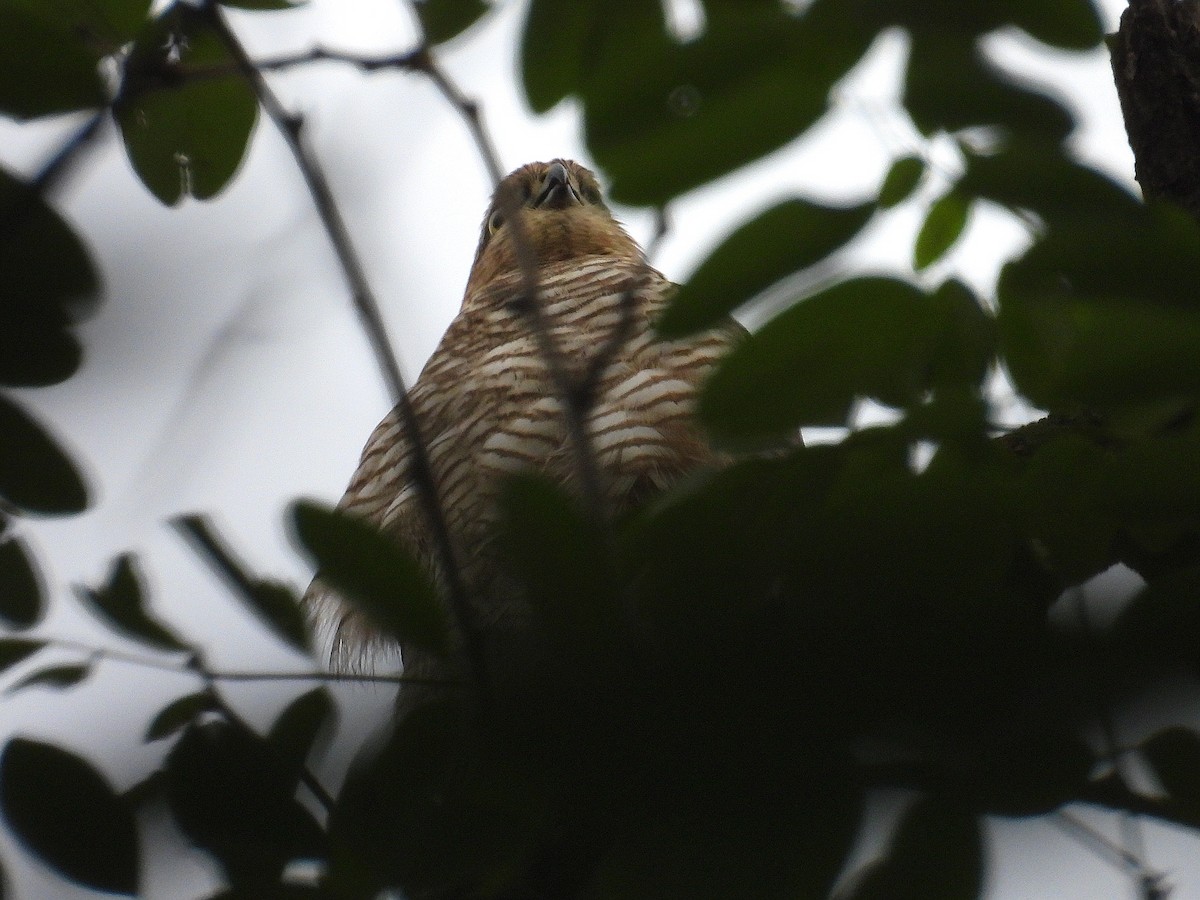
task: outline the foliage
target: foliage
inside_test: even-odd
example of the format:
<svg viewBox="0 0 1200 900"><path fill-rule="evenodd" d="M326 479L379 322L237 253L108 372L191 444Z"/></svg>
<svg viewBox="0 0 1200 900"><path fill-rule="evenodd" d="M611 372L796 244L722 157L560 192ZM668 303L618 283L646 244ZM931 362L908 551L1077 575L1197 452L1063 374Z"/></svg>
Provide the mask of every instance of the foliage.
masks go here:
<svg viewBox="0 0 1200 900"><path fill-rule="evenodd" d="M331 712L323 692L302 695L266 737L250 730L227 704L201 653L148 611L134 558L121 557L104 586L80 594L98 619L151 654L184 654L199 683L149 722L145 740L171 742L161 769L120 795L79 755L27 739L10 740L0 760L0 811L22 845L63 876L98 890L135 893L140 852L133 810L165 799L185 835L219 863L230 885L220 896L370 896L393 884L418 897L827 897L974 897L986 877L980 817L1042 815L1079 801L1200 827L1200 735L1179 727L1149 737L1142 750L1168 797L1136 794L1080 738L1110 695L1096 693L1097 671L1128 689L1175 667L1200 672L1200 365L1200 225L1172 206L1142 202L1065 151L1073 114L1055 99L1008 78L979 53L980 37L1013 25L1049 45L1076 50L1098 46L1100 27L1087 1L817 0L798 15L791 3L706 0L704 34L683 44L664 29L658 4L531 0L521 41L521 74L531 107L543 112L569 96L580 101L588 146L622 202L661 206L798 138L827 112L831 90L886 28L902 27L911 39L903 102L922 134L956 143L962 175L929 206L912 253L924 280L853 273L802 295L795 286L848 242L914 199L928 168L924 153L898 158L874 199L843 209L792 196L735 228L677 295L658 327L672 337L704 328L768 292L789 302L719 368L700 409L714 440L742 456L721 472L691 483L604 533L570 498L531 478L507 486L501 544L540 614L544 645L505 666L510 680L484 693L451 687L403 721L330 800L304 767ZM162 203L217 197L236 173L264 104L218 4L174 4L150 18L147 0L60 4L0 0L0 112L23 119L79 110L115 118L135 173ZM84 243L44 200L45 184L0 174L0 382L11 387L57 383L73 374L82 353L71 328L99 288ZM438 599L409 556L354 520L302 503L291 514L299 540L326 574L388 631L440 651L447 641ZM69 514L86 506L84 479L43 426L8 396L0 397L0 499L5 514ZM44 616L46 578L20 537L0 542L0 670L28 668L9 691L77 685L91 665L39 663L47 638L20 636ZM954 279L929 288L929 269L952 248L982 201L1031 221L1032 248L1004 268L994 306ZM1055 628L1048 613L1062 595L1120 561L1144 576L1147 587L1103 636ZM247 572L200 518L179 525L264 625L297 648L308 644L288 592ZM875 787L917 791L881 858L848 879L843 870ZM998 439L984 384L999 367L1047 419ZM789 439L802 426L843 424L865 397L897 409L895 424L858 431L834 446L799 447ZM459 35L487 12L485 5L424 0L416 9L431 46ZM319 886L280 882L291 860L323 860ZM110 98L96 66L103 58L118 67L120 84ZM326 828L297 796L330 804ZM285 10L287 2L230 2L228 6ZM919 448L934 448L927 466L912 464Z"/></svg>

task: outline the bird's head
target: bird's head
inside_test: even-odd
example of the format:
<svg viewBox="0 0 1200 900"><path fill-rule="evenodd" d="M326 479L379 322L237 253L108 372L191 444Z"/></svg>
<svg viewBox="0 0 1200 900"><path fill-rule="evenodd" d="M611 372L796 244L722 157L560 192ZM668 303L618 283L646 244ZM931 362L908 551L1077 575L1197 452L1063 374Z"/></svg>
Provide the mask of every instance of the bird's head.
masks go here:
<svg viewBox="0 0 1200 900"><path fill-rule="evenodd" d="M641 260L642 254L636 243L613 217L603 201L598 181L592 172L574 161L557 159L552 161L530 163L512 172L500 182L485 216L468 286L468 293L475 286L507 273L520 271L522 265L539 266L550 262L595 255L612 255Z"/></svg>

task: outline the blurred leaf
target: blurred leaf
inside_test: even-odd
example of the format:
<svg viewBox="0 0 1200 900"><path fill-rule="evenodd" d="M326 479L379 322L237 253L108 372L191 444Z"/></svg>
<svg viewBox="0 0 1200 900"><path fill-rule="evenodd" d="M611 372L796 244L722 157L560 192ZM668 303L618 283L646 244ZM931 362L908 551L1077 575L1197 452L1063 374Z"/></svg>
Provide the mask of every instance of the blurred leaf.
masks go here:
<svg viewBox="0 0 1200 900"><path fill-rule="evenodd" d="M318 565L318 577L356 606L386 634L406 643L443 653L448 649L448 625L437 593L415 559L393 539L355 515L301 500L292 506L291 517L296 536L302 547Z"/></svg>
<svg viewBox="0 0 1200 900"><path fill-rule="evenodd" d="M144 740L148 742L161 739L189 725L201 714L214 708L214 699L208 691L180 696L161 710L151 722L147 729Z"/></svg>
<svg viewBox="0 0 1200 900"><path fill-rule="evenodd" d="M998 340L996 322L969 288L961 282L952 279L944 283L927 299L930 309L931 327L936 334L933 342L929 373L931 384L937 387L981 386L996 359Z"/></svg>
<svg viewBox="0 0 1200 900"><path fill-rule="evenodd" d="M182 831L195 844L216 856L233 883L263 884L277 882L285 864L293 859L320 856L324 851L324 837L312 814L295 799L299 774L283 763L268 742L243 727L221 720L188 727L169 753L165 768L168 801Z"/></svg>
<svg viewBox="0 0 1200 900"><path fill-rule="evenodd" d="M81 476L65 453L35 420L7 397L0 393L0 496L23 511L52 514L77 513L87 506L87 491Z"/></svg>
<svg viewBox="0 0 1200 900"><path fill-rule="evenodd" d="M1019 817L1046 815L1077 799L1087 783L1096 761L1095 755L1081 738L1067 732L1059 722L1041 722L1029 716L1020 728L1010 728L1000 739L993 742L968 769L964 777L963 794L978 803L980 809L990 814ZM1031 724L1042 726L1039 730L1030 729Z"/></svg>
<svg viewBox="0 0 1200 900"><path fill-rule="evenodd" d="M713 4L706 9L708 24L702 36L681 46L668 39L657 4L631 4L605 8L604 25L589 32L582 83L585 135L590 151L611 180L611 195L617 202L656 206L729 172L781 146L806 131L827 110L830 88L862 57L877 34L828 2L817 2L800 17L778 4Z"/></svg>
<svg viewBox="0 0 1200 900"><path fill-rule="evenodd" d="M79 36L26 10L0 4L0 112L21 120L103 105L108 98L97 67L97 59L87 48Z"/></svg>
<svg viewBox="0 0 1200 900"><path fill-rule="evenodd" d="M14 538L0 541L0 618L8 628L24 628L35 624L44 613L44 601L38 572L24 542Z"/></svg>
<svg viewBox="0 0 1200 900"><path fill-rule="evenodd" d="M0 761L0 807L11 831L29 851L62 876L95 890L132 895L138 890L139 849L137 831L132 810L88 763L65 750L46 744L18 738L9 742Z"/></svg>
<svg viewBox="0 0 1200 900"><path fill-rule="evenodd" d="M859 874L850 890L837 895L838 900L960 900L973 900L980 896L984 883L984 855L983 838L977 814L935 798L924 797L914 802L905 812L894 832L886 856L871 863Z"/></svg>
<svg viewBox="0 0 1200 900"><path fill-rule="evenodd" d="M41 0L3 0L0 6L17 9L33 15L66 36L76 40L91 53L95 60L118 51L124 44L132 40L137 31L145 24L150 12L151 0L57 0L49 4Z"/></svg>
<svg viewBox="0 0 1200 900"><path fill-rule="evenodd" d="M146 611L144 594L132 555L124 554L114 562L106 583L96 590L84 589L80 591L81 599L108 624L126 636L166 651L185 651L191 649Z"/></svg>
<svg viewBox="0 0 1200 900"><path fill-rule="evenodd" d="M922 28L914 34L905 86L905 105L918 128L927 135L942 130L953 132L966 128L988 125L1000 126L1011 133L1049 145L1057 144L1069 134L1074 126L1073 116L1064 106L1049 96L1020 86L986 62L975 45L974 35L945 26L922 4L919 14L927 21L938 22L935 29ZM988 4L954 4L964 10L983 10ZM962 85L970 85L970 90L962 90Z"/></svg>
<svg viewBox="0 0 1200 900"><path fill-rule="evenodd" d="M1021 281L1012 267L1001 276L999 321L1002 351L1017 387L1037 406L1051 410L1073 410L1083 406L1100 411L1186 400L1200 393L1200 368L1194 364L1200 349L1200 308L1191 310L1134 302L1121 297L1076 299L1070 291Z"/></svg>
<svg viewBox="0 0 1200 900"><path fill-rule="evenodd" d="M908 199L916 188L925 172L926 164L920 157L908 156L894 162L887 174L878 194L878 206L884 209L892 207Z"/></svg>
<svg viewBox="0 0 1200 900"><path fill-rule="evenodd" d="M0 283L0 383L15 386L38 386L62 381L77 369L81 354L79 343L65 329L84 312L97 291L98 279L87 249L67 223L26 184L0 168L0 272L4 273Z"/></svg>
<svg viewBox="0 0 1200 900"><path fill-rule="evenodd" d="M784 435L801 425L842 423L857 397L869 396L897 406L919 400L927 384L933 310L920 290L904 282L881 278L861 278L838 284L789 308L735 348L717 369L700 400L700 417L721 441L753 442Z"/></svg>
<svg viewBox="0 0 1200 900"><path fill-rule="evenodd" d="M499 534L506 565L521 584L537 616L574 652L594 645L598 638L613 631L618 615L611 569L604 555L604 536L584 519L576 504L551 482L535 476L516 476L505 480L500 497L501 522Z"/></svg>
<svg viewBox="0 0 1200 900"><path fill-rule="evenodd" d="M247 606L254 615L277 636L303 653L308 653L310 640L306 621L293 592L283 585L259 579L250 574L218 536L208 520L201 516L190 515L177 517L171 523Z"/></svg>
<svg viewBox="0 0 1200 900"><path fill-rule="evenodd" d="M1049 45L1079 51L1095 48L1101 41L1104 35L1102 24L1095 5L1091 0L1061 0L1050 4L1043 0L1020 0L1009 9L1016 24L1038 40Z"/></svg>
<svg viewBox="0 0 1200 900"><path fill-rule="evenodd" d="M956 191L950 191L931 206L915 242L913 264L918 271L925 268L942 257L959 238L965 229L971 204L962 194Z"/></svg>
<svg viewBox="0 0 1200 900"><path fill-rule="evenodd" d="M586 49L592 42L593 30L602 26L605 4L591 0L534 0L529 4L521 39L521 74L526 97L534 112L544 113L569 94L578 91L585 69Z"/></svg>
<svg viewBox="0 0 1200 900"><path fill-rule="evenodd" d="M215 196L228 184L243 160L258 113L257 99L237 69L236 62L203 12L178 2L140 34L126 63L124 90L115 111L131 164L147 188L164 204L174 205L187 195L201 200ZM188 78L188 70L227 70L230 74Z"/></svg>
<svg viewBox="0 0 1200 900"><path fill-rule="evenodd" d="M73 687L81 682L90 674L91 668L90 664L72 664L44 668L33 672L11 684L5 693L12 693L31 686L43 686L58 690L64 690Z"/></svg>
<svg viewBox="0 0 1200 900"><path fill-rule="evenodd" d="M0 643L0 673L31 656L46 645L46 641L18 638L1 638Z"/></svg>
<svg viewBox="0 0 1200 900"><path fill-rule="evenodd" d="M327 688L323 686L308 691L289 704L273 725L267 739L283 760L292 762L296 771L302 770L321 732L329 730L334 712L333 702Z"/></svg>
<svg viewBox="0 0 1200 900"><path fill-rule="evenodd" d="M846 208L830 207L794 198L773 207L739 228L719 245L680 289L657 324L659 334L669 338L681 337L692 332L719 324L726 315L778 280L819 261L851 239L871 217L875 205L867 204Z"/></svg>
<svg viewBox="0 0 1200 900"><path fill-rule="evenodd" d="M1140 750L1149 762L1157 778L1173 800L1186 804L1194 810L1200 811L1200 735L1188 728L1177 726L1161 730L1141 744Z"/></svg>
<svg viewBox="0 0 1200 900"><path fill-rule="evenodd" d="M444 43L459 35L477 21L490 10L489 6L481 0L416 0L414 7L427 41L433 45Z"/></svg>

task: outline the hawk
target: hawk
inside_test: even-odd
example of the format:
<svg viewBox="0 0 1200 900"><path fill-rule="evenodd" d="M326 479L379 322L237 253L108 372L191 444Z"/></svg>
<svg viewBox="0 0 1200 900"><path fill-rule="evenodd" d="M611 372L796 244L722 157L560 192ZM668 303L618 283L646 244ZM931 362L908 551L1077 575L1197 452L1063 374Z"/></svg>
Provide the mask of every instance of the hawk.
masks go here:
<svg viewBox="0 0 1200 900"><path fill-rule="evenodd" d="M691 417L696 396L709 371L741 333L734 323L679 342L657 340L652 326L675 287L647 263L644 253L604 205L596 176L574 161L558 159L524 165L502 180L486 213L461 308L409 393L468 597L468 626L485 634L519 632L526 609L500 584L493 538L499 485L512 473L541 473L578 493L577 465L567 424L561 380L553 377L530 310L535 302L565 376L574 384L594 380L583 421L598 471L600 498L607 514L616 515L671 487L684 476L717 460ZM435 580L443 580L410 472L411 443L395 410L374 429L339 507L372 522L409 548ZM332 635L334 667L353 670L388 646L362 615L316 579L303 600L317 627ZM435 664L418 649L401 647L406 674L428 674Z"/></svg>

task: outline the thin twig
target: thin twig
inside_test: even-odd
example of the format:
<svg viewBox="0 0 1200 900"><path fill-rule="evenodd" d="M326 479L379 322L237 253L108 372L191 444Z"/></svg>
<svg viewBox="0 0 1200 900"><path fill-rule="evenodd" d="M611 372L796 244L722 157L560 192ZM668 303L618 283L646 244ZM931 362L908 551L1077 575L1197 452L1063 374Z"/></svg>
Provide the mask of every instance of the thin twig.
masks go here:
<svg viewBox="0 0 1200 900"><path fill-rule="evenodd" d="M440 501L427 449L393 349L390 344L377 302L326 179L301 140L302 118L287 111L214 4L205 5L215 27L267 114L283 135L308 188L350 288L353 301L384 377L406 436L411 444L411 474L419 503L427 522L436 556L445 579L452 615L462 638L472 679L481 690L485 688L482 650L469 618L465 587Z"/></svg>

